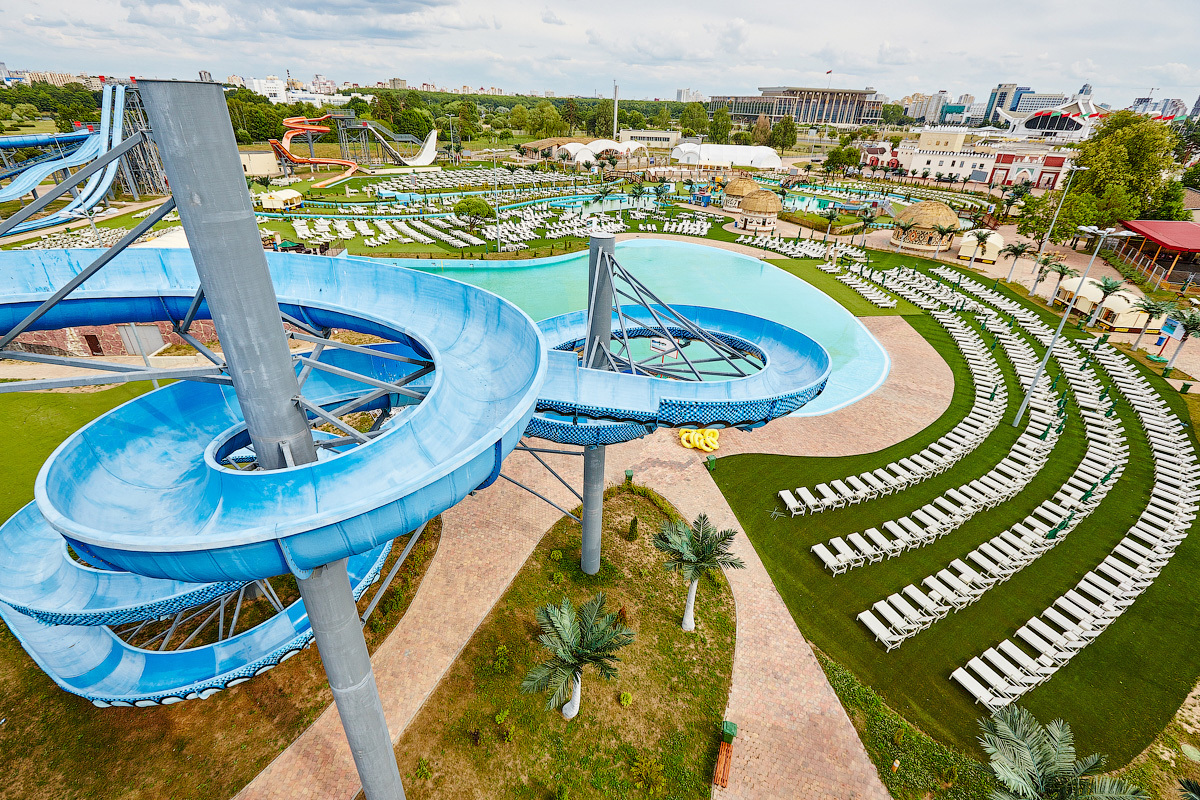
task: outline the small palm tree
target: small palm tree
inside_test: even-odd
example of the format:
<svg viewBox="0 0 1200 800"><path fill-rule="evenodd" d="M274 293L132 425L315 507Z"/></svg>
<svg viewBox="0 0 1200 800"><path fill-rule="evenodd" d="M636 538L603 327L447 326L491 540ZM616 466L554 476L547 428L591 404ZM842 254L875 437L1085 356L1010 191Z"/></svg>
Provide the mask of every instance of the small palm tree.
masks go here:
<svg viewBox="0 0 1200 800"><path fill-rule="evenodd" d="M1200 312L1193 309L1182 309L1172 313L1172 318L1178 321L1183 333L1179 344L1167 365L1167 369L1171 369L1188 339L1193 335L1200 332Z"/></svg>
<svg viewBox="0 0 1200 800"><path fill-rule="evenodd" d="M601 202L606 198L613 193L614 189L610 186L600 186L597 190L596 194L593 199L593 202Z"/></svg>
<svg viewBox="0 0 1200 800"><path fill-rule="evenodd" d="M831 205L818 215L828 221L827 232L822 242L827 241L831 232L832 224L839 218L840 214L832 205Z"/></svg>
<svg viewBox="0 0 1200 800"><path fill-rule="evenodd" d="M595 666L601 677L610 680L617 675L618 651L633 642L634 632L617 621L618 614L604 614L605 595L602 591L575 611L569 599L564 596L559 606L549 604L536 610L535 616L542 632L538 640L550 654L550 658L531 669L520 686L523 693L541 693L553 690L546 705L547 710L561 708L563 716L569 720L578 713L581 700L582 671L587 665Z"/></svg>
<svg viewBox="0 0 1200 800"><path fill-rule="evenodd" d="M653 192L658 203L662 203L664 198L667 196L670 190L668 186L664 183L660 183L654 187Z"/></svg>
<svg viewBox="0 0 1200 800"><path fill-rule="evenodd" d="M917 224L913 221L898 221L893 223L893 227L900 231L901 235L897 239L896 252L899 252L901 244L904 239L908 234Z"/></svg>
<svg viewBox="0 0 1200 800"><path fill-rule="evenodd" d="M1134 303L1133 308L1139 312L1147 314L1147 319L1133 345L1134 352L1136 352L1146 331L1155 320L1173 313L1178 308L1173 301L1165 300L1156 300L1143 296Z"/></svg>
<svg viewBox="0 0 1200 800"><path fill-rule="evenodd" d="M953 236L958 230L958 225L946 225L936 224L932 226L939 237L938 245L935 251L935 260L940 253L942 243L946 241L948 251L953 245Z"/></svg>
<svg viewBox="0 0 1200 800"><path fill-rule="evenodd" d="M646 190L643 184L639 183L633 183L630 187L628 191L629 196L636 201L641 199L646 194Z"/></svg>
<svg viewBox="0 0 1200 800"><path fill-rule="evenodd" d="M1200 782L1189 778L1180 779L1180 794L1183 800L1200 800Z"/></svg>
<svg viewBox="0 0 1200 800"><path fill-rule="evenodd" d="M1076 759L1073 734L1068 724L1059 719L1043 726L1027 709L1011 704L992 716L978 721L983 733L978 740L990 759L989 765L1001 787L993 791L991 800L1136 800L1149 797L1143 790L1119 778L1098 775L1104 765L1104 757L1096 754Z"/></svg>
<svg viewBox="0 0 1200 800"><path fill-rule="evenodd" d="M1030 296L1035 295L1038 286L1050 273L1053 266L1059 262L1060 258L1057 254L1048 254L1034 260L1034 264L1035 276L1033 285L1030 291Z"/></svg>
<svg viewBox="0 0 1200 800"><path fill-rule="evenodd" d="M966 236L972 239L974 243L974 247L972 253L969 263L973 263L980 248L985 246L992 233L989 229L979 229L968 232Z"/></svg>
<svg viewBox="0 0 1200 800"><path fill-rule="evenodd" d="M1012 263L1010 269L1006 278L1006 282L1011 282L1013 273L1015 269L1016 264L1020 258L1024 257L1035 250L1032 244L1023 242L1015 242L1007 245L999 251L1002 256L1007 259L1012 259Z"/></svg>
<svg viewBox="0 0 1200 800"><path fill-rule="evenodd" d="M694 604L699 579L712 572L727 569L741 569L746 566L741 559L730 554L729 550L738 532L732 529L717 531L705 514L700 514L690 527L682 520L664 522L652 541L655 548L669 555L664 567L669 572L678 572L690 584L681 629L691 632L695 629Z"/></svg>
<svg viewBox="0 0 1200 800"><path fill-rule="evenodd" d="M865 241L870 225L877 219L877 215L873 211L868 211L862 215L863 231L860 246L865 247Z"/></svg>
<svg viewBox="0 0 1200 800"><path fill-rule="evenodd" d="M1078 276L1079 271L1061 262L1056 262L1049 266L1049 272L1057 274L1058 278L1054 289L1051 295L1051 303L1056 295L1063 281L1067 278Z"/></svg>
<svg viewBox="0 0 1200 800"><path fill-rule="evenodd" d="M1093 279L1091 282L1100 292L1102 296L1100 301L1094 309L1087 323L1088 326L1093 326L1099 317L1104 305L1110 296L1122 290L1128 283L1124 280L1106 276L1099 279Z"/></svg>

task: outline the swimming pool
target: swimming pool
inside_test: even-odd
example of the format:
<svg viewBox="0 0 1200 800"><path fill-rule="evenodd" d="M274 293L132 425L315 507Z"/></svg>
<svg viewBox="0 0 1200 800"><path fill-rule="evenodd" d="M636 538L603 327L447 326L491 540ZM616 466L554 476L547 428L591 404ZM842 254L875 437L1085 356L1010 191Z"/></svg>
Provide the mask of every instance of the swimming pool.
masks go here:
<svg viewBox="0 0 1200 800"><path fill-rule="evenodd" d="M662 240L634 240L616 244L616 258L667 303L712 306L752 314L781 323L810 336L828 350L834 369L823 394L796 413L800 416L824 415L856 401L878 388L889 372L891 362L885 349L856 317L820 290L785 271L757 259L715 247ZM549 258L507 261L478 261L393 259L393 264L435 272L491 291L514 302L537 321L587 307L587 252Z"/></svg>

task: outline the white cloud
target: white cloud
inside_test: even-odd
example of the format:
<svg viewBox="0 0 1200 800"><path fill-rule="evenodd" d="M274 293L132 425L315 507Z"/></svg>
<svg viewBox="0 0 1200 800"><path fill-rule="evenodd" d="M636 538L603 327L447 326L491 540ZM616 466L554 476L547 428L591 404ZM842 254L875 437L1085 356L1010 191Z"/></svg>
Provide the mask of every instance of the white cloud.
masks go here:
<svg viewBox="0 0 1200 800"><path fill-rule="evenodd" d="M885 40L879 44L878 55L878 60L880 64L899 66L910 65L916 61L916 55L912 50L906 47L893 46L889 41Z"/></svg>
<svg viewBox="0 0 1200 800"><path fill-rule="evenodd" d="M567 24L552 10L548 8L543 11L541 19L543 23L562 26Z"/></svg>

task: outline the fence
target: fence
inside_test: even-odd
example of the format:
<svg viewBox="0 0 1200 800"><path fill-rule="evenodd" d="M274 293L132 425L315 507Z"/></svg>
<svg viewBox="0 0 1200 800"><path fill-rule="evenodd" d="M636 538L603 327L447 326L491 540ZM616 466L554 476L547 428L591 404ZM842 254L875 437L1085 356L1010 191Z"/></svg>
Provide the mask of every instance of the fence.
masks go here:
<svg viewBox="0 0 1200 800"><path fill-rule="evenodd" d="M1117 249L1106 251L1110 260L1118 260L1131 269L1150 287L1155 291L1161 290L1178 292L1185 289L1187 294L1200 294L1200 284L1193 282L1187 283L1166 281L1167 276L1172 273L1170 267L1159 264L1146 254L1137 252L1127 239L1122 241Z"/></svg>

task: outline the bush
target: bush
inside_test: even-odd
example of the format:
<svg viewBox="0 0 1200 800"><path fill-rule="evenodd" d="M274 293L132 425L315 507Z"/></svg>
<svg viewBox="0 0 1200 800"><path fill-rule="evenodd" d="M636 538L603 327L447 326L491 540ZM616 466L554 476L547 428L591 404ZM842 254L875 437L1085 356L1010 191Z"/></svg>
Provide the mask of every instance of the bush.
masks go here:
<svg viewBox="0 0 1200 800"><path fill-rule="evenodd" d="M426 780L432 777L432 770L429 762L425 757L419 758L415 773L416 778L420 780Z"/></svg>
<svg viewBox="0 0 1200 800"><path fill-rule="evenodd" d="M553 584L562 584L565 580L565 574L562 572L554 572L550 579Z"/></svg>
<svg viewBox="0 0 1200 800"><path fill-rule="evenodd" d="M622 707L627 708L631 706L632 702L632 694L629 692L621 692L619 696L619 702Z"/></svg>
<svg viewBox="0 0 1200 800"><path fill-rule="evenodd" d="M555 792L555 800L569 800L569 788L565 785L559 785Z"/></svg>
<svg viewBox="0 0 1200 800"><path fill-rule="evenodd" d="M662 764L659 759L646 755L639 755L635 761L631 773L631 777L635 787L642 790L650 797L656 797L665 793L666 787L666 781Z"/></svg>
<svg viewBox="0 0 1200 800"><path fill-rule="evenodd" d="M633 542L637 540L638 536L638 519L635 515L631 520L626 537L627 541Z"/></svg>
<svg viewBox="0 0 1200 800"><path fill-rule="evenodd" d="M563 558L563 554L561 550L555 549L550 554L550 559L555 562L561 561Z"/></svg>
<svg viewBox="0 0 1200 800"><path fill-rule="evenodd" d="M507 674L511 667L511 661L508 649L505 645L498 645L495 650L495 657L491 665L494 674Z"/></svg>
<svg viewBox="0 0 1200 800"><path fill-rule="evenodd" d="M502 726L506 720L509 714L509 709L505 709L495 714L494 720L498 726Z"/></svg>

